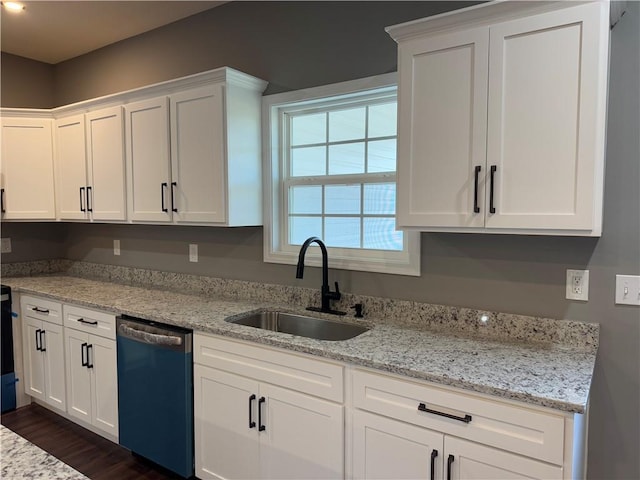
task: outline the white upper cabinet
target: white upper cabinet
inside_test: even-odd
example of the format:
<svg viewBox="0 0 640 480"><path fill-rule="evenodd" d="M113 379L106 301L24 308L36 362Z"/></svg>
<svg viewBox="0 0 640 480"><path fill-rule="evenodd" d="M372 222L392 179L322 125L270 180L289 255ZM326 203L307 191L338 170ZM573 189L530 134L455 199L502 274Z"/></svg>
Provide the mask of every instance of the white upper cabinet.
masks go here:
<svg viewBox="0 0 640 480"><path fill-rule="evenodd" d="M122 221L126 219L126 198L123 113L121 105L90 112L85 115L86 129L87 164L88 168L87 177L89 205L89 212L93 220L116 221Z"/></svg>
<svg viewBox="0 0 640 480"><path fill-rule="evenodd" d="M87 179L85 139L85 122L83 114L72 116L55 120L56 151L55 160L57 184L57 216L63 220L87 219Z"/></svg>
<svg viewBox="0 0 640 480"><path fill-rule="evenodd" d="M597 236L601 235L608 52L608 2L595 2L577 5L572 2L534 3L506 2L462 10L389 28L389 33L399 42L398 227L416 230Z"/></svg>
<svg viewBox="0 0 640 480"><path fill-rule="evenodd" d="M148 221L167 222L171 220L169 192L170 175L169 150L168 100L167 96L133 103L125 106L126 146L126 153L128 176L127 182L129 218L134 221Z"/></svg>
<svg viewBox="0 0 640 480"><path fill-rule="evenodd" d="M55 121L56 143L56 153L55 158L57 185L57 217L62 220L126 220L125 196L123 123L121 107L112 107L106 109L60 118Z"/></svg>
<svg viewBox="0 0 640 480"><path fill-rule="evenodd" d="M221 85L212 85L175 94L170 97L172 178L171 187L171 205L175 222L218 223L225 222L226 218L225 200L226 196L224 134L224 107L223 90Z"/></svg>
<svg viewBox="0 0 640 480"><path fill-rule="evenodd" d="M229 69L220 69L217 76L196 86L175 91L164 96L125 105L126 144L128 179L129 216L132 221L236 226L262 225L260 115L261 93L266 86L265 82Z"/></svg>
<svg viewBox="0 0 640 480"><path fill-rule="evenodd" d="M3 111L1 139L1 208L3 220L55 220L54 176L53 153L52 120L48 118L30 118L23 116L10 117L7 112Z"/></svg>

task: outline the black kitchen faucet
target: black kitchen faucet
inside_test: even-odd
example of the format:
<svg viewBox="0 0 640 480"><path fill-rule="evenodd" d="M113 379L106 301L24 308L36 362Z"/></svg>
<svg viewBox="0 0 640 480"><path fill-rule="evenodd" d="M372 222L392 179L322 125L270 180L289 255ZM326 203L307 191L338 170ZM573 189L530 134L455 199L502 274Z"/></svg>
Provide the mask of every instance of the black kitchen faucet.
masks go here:
<svg viewBox="0 0 640 480"><path fill-rule="evenodd" d="M335 292L331 291L328 284L328 253L325 244L317 237L309 237L302 245L299 253L299 257L297 265L296 278L303 279L304 269L304 261L307 250L311 243L317 243L321 249L322 257L322 277L323 281L321 289L321 307L307 307L307 310L333 314L338 315L345 315L345 312L343 312L331 309L330 304L330 300L338 300L342 297L336 280L335 285Z"/></svg>

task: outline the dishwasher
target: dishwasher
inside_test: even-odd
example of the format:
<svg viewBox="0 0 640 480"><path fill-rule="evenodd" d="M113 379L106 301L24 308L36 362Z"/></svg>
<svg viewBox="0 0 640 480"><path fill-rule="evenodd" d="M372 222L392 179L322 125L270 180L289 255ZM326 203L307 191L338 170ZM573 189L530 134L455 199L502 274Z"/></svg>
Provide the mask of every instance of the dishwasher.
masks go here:
<svg viewBox="0 0 640 480"><path fill-rule="evenodd" d="M118 397L119 419L119 443L134 453L151 461L183 477L188 478L194 476L193 390L192 330L122 315L117 318Z"/></svg>

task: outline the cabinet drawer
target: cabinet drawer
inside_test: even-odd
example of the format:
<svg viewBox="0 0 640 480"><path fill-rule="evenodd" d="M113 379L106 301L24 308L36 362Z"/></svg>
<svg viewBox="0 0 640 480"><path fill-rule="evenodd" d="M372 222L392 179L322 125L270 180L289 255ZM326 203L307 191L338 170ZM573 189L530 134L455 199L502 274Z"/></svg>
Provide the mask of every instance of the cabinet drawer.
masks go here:
<svg viewBox="0 0 640 480"><path fill-rule="evenodd" d="M64 326L85 332L111 339L116 339L115 328L115 315L107 313L70 305L64 305Z"/></svg>
<svg viewBox="0 0 640 480"><path fill-rule="evenodd" d="M557 464L562 466L563 458L564 430L564 417L518 406L498 400L485 399L474 395L416 382L400 379L359 370L354 370L353 375L353 401L355 407L421 426ZM460 419L442 416L443 413ZM466 415L468 422L461 421Z"/></svg>
<svg viewBox="0 0 640 480"><path fill-rule="evenodd" d="M37 297L22 295L21 298L21 311L23 316L39 319L57 324L62 325L61 303Z"/></svg>
<svg viewBox="0 0 640 480"><path fill-rule="evenodd" d="M200 364L280 386L337 402L343 403L343 366L322 360L316 360L300 355L292 354L269 348L196 333L194 337L194 362Z"/></svg>

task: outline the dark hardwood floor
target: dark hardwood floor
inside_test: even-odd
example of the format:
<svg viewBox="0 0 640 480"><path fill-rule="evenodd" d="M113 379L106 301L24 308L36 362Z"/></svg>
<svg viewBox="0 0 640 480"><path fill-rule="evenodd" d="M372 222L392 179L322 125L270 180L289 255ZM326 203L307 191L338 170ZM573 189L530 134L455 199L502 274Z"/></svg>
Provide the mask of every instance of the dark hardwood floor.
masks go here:
<svg viewBox="0 0 640 480"><path fill-rule="evenodd" d="M32 404L13 411L2 414L0 418L2 424L93 480L127 480L139 479L158 480L179 479L180 477L148 461L132 454L127 450L91 432L36 404Z"/></svg>

